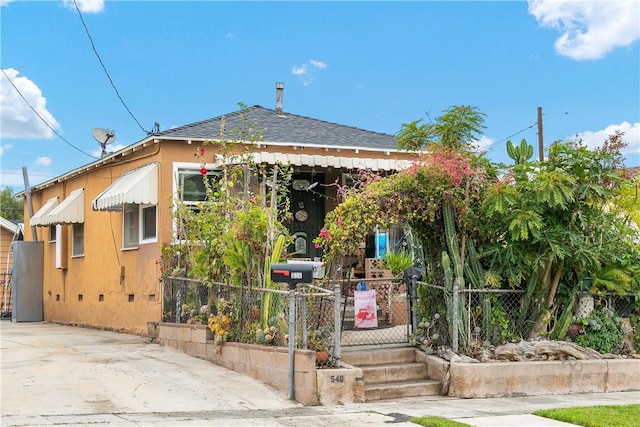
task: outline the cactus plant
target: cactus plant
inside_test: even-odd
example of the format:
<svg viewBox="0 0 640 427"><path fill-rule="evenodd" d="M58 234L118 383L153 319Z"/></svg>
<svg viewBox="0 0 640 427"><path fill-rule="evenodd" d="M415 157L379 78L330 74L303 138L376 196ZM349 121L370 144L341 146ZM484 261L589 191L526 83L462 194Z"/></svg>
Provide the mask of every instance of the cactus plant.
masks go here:
<svg viewBox="0 0 640 427"><path fill-rule="evenodd" d="M442 257L443 265L443 269L445 269L445 286L447 286L447 275L451 281L451 276L444 264L448 264L449 271L453 266L453 279L457 285L458 289L464 289L464 268L462 264L461 257L459 240L456 233L453 211L451 204L445 201L443 204L443 215L445 230L445 235L448 251L443 253ZM460 338L460 342L465 343L468 336L468 330L467 315L464 309L464 304L459 304L456 313L454 307L449 307L449 303L447 304L451 322L457 321L458 327L458 334ZM446 262L450 257L450 262ZM454 285L451 284L451 290Z"/></svg>
<svg viewBox="0 0 640 427"><path fill-rule="evenodd" d="M272 315L271 313L279 311L279 307L282 303L280 295L270 292L266 292L263 297L262 314L262 325L265 329L269 327L269 320ZM286 239L285 235L279 235L274 246L271 256L267 256L265 259L265 269L264 274L265 288L272 288L273 286L270 273L271 264L271 260L278 262L282 255Z"/></svg>
<svg viewBox="0 0 640 427"><path fill-rule="evenodd" d="M527 143L525 139L522 139L520 145L516 146L509 140L507 141L506 146L508 156L513 159L516 165L526 163L533 155L533 146Z"/></svg>

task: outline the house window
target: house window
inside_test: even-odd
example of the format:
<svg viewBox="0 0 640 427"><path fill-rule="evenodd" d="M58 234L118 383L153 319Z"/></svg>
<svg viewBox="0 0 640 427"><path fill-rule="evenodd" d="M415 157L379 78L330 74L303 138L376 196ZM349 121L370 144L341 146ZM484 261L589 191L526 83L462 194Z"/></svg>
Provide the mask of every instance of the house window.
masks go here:
<svg viewBox="0 0 640 427"><path fill-rule="evenodd" d="M123 212L123 248L128 249L137 248L139 244L149 243L157 241L157 209L156 205L125 204Z"/></svg>
<svg viewBox="0 0 640 427"><path fill-rule="evenodd" d="M191 209L197 212L199 212L198 203L206 200L206 188L204 180L206 178L212 187L221 179L222 172L217 171L208 170L206 175L202 175L199 168L180 168L178 171L178 189L181 199L181 201Z"/></svg>
<svg viewBox="0 0 640 427"><path fill-rule="evenodd" d="M156 241L157 237L157 207L154 205L150 205L148 206L141 206L140 218L142 235L141 236L141 241L144 242Z"/></svg>
<svg viewBox="0 0 640 427"><path fill-rule="evenodd" d="M72 256L77 257L84 255L84 223L74 223L72 226L72 232L73 236L72 245Z"/></svg>
<svg viewBox="0 0 640 427"><path fill-rule="evenodd" d="M51 242L55 242L57 239L57 229L58 225L56 224L49 226L49 238L48 240L51 244Z"/></svg>
<svg viewBox="0 0 640 427"><path fill-rule="evenodd" d="M139 236L139 209L137 204L125 204L123 212L123 248L129 249L130 248L137 248L139 241L138 234Z"/></svg>

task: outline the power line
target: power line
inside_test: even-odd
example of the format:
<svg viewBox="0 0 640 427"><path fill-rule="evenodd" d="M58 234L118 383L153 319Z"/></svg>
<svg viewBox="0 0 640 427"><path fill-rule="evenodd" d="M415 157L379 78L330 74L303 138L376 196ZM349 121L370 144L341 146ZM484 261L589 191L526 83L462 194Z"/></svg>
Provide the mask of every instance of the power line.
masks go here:
<svg viewBox="0 0 640 427"><path fill-rule="evenodd" d="M73 0L74 4L79 16L86 33L88 37L92 48L109 81L115 92L117 96L126 110L143 132L147 134L151 134L153 132L148 131L143 127L130 110L124 101L115 85L104 64L96 48L93 40L90 34L87 26L84 20L81 12L76 1L77 0Z"/></svg>
<svg viewBox="0 0 640 427"><path fill-rule="evenodd" d="M0 68L0 69L6 78L23 100L42 122L56 135L62 140L70 146L80 152L92 158L96 159L98 158L83 151L68 141L53 128L38 112L29 102L23 95L6 73L4 69Z"/></svg>
<svg viewBox="0 0 640 427"><path fill-rule="evenodd" d="M513 137L530 129L536 126L537 126L538 122L535 122L529 126L514 133L506 137L496 141L490 144L483 148L485 149L489 148L495 145L505 141Z"/></svg>
<svg viewBox="0 0 640 427"><path fill-rule="evenodd" d="M49 178L52 178L56 175L43 174L33 173L29 173L29 176ZM1 174L14 175L23 175L23 173L21 172L14 172L2 171L0 172ZM93 157L96 158L98 157Z"/></svg>

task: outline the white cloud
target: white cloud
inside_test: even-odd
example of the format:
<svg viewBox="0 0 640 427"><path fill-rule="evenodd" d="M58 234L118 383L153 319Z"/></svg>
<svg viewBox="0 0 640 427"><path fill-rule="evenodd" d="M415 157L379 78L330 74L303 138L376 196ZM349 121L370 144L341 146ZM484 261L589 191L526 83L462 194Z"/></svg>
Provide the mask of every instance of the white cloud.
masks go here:
<svg viewBox="0 0 640 427"><path fill-rule="evenodd" d="M327 66L326 64L320 61L313 60L309 60L310 64L317 68L322 69L326 68Z"/></svg>
<svg viewBox="0 0 640 427"><path fill-rule="evenodd" d="M621 152L630 160L629 164L640 164L640 123L631 124L625 121L619 124L609 125L605 129L596 131L585 131L576 135L576 139L581 139L586 146L591 149L601 146L606 139L617 130L624 132L623 141L628 144Z"/></svg>
<svg viewBox="0 0 640 427"><path fill-rule="evenodd" d="M476 147L476 151L481 152L485 151L495 143L495 141L494 140L483 135L479 140L476 140L471 143Z"/></svg>
<svg viewBox="0 0 640 427"><path fill-rule="evenodd" d="M3 70L3 75L0 75L0 103L3 107L0 111L0 138L35 139L49 138L53 137L53 131L42 120L58 131L60 126L54 117L46 108L46 99L37 85L26 77L18 77L19 71L9 68Z"/></svg>
<svg viewBox="0 0 640 427"><path fill-rule="evenodd" d="M327 64L320 61L314 60L309 60L309 61L298 66L292 66L292 73L297 76L301 79L304 86L310 85L313 81L315 77L314 70L321 70L327 68Z"/></svg>
<svg viewBox="0 0 640 427"><path fill-rule="evenodd" d="M75 9L77 4L78 9L83 13L98 13L104 11L104 0L75 0L75 5L73 0L63 0L63 5L69 8Z"/></svg>
<svg viewBox="0 0 640 427"><path fill-rule="evenodd" d="M640 2L636 0L612 1L595 1L591 2L571 0L529 0L529 13L534 16L541 26L554 28L560 32L560 36L553 45L557 53L575 60L592 60L602 58L617 47L628 46L640 39Z"/></svg>
<svg viewBox="0 0 640 427"><path fill-rule="evenodd" d="M51 160L49 157L40 157L35 161L35 165L40 166L50 166L52 161Z"/></svg>
<svg viewBox="0 0 640 427"><path fill-rule="evenodd" d="M14 147L13 146L9 144L3 144L5 145L0 145L0 157L5 152L10 149Z"/></svg>
<svg viewBox="0 0 640 427"><path fill-rule="evenodd" d="M5 6L14 1L15 0L0 0L0 7Z"/></svg>

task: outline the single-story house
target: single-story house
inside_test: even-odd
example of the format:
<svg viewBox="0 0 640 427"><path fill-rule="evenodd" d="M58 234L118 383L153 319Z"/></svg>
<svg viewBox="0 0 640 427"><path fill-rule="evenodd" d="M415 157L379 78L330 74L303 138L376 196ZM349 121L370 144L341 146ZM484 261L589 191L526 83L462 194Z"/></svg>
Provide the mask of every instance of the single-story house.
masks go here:
<svg viewBox="0 0 640 427"><path fill-rule="evenodd" d="M231 129L244 127L245 119L263 131L261 141L250 142L254 161L269 165L279 161L293 165L291 200L293 218L290 227L297 240L296 250L302 250L300 256L312 259L321 255L312 243L323 225L325 214L336 206L336 187L324 184L339 181L363 168L391 172L408 167L415 155L397 149L394 136L283 112L281 87L277 87L276 109L269 109L258 105L202 121L151 134L142 140L69 172L28 189L34 214L30 219L25 205L25 240L42 240L44 247L44 263L33 267L43 269L44 320L87 325L143 334L147 332L147 323L162 320L162 297L160 261L162 245L175 240L175 226L172 211L177 194L182 194L183 203L192 203L204 197L200 162L193 154L205 141L219 139L223 119L228 138ZM207 173L216 173L222 163L215 161L206 164ZM215 146L206 145L207 159L217 159L211 154ZM36 236L30 236L32 226L36 226ZM190 191L183 191L188 183Z"/></svg>

